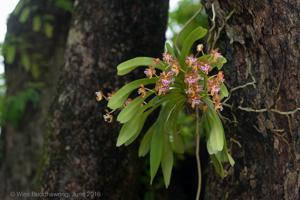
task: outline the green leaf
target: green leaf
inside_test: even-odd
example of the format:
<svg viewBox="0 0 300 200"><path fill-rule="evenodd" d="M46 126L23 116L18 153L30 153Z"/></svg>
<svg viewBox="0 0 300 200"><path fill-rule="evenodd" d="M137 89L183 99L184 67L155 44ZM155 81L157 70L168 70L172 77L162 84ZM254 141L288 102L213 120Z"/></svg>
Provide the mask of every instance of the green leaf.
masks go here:
<svg viewBox="0 0 300 200"><path fill-rule="evenodd" d="M226 176L225 175L224 171L223 166L220 160L219 161L215 155L211 155L210 157L212 161L214 167L217 173L222 177Z"/></svg>
<svg viewBox="0 0 300 200"><path fill-rule="evenodd" d="M21 55L21 63L25 70L28 71L29 71L31 63L30 64L30 59L28 55L28 53L27 55L24 51Z"/></svg>
<svg viewBox="0 0 300 200"><path fill-rule="evenodd" d="M168 106L166 106L165 111L167 114L167 116L165 122L165 130L169 130L173 132L175 132L176 131L177 119L180 111L183 110L183 106L185 101L185 97L183 95L179 94L175 96L177 97L176 98L172 97L172 95L165 96L168 98L166 98L168 102Z"/></svg>
<svg viewBox="0 0 300 200"><path fill-rule="evenodd" d="M198 40L202 38L206 35L207 31L208 30L200 26L191 32L184 41L183 44L181 52L180 61L182 66L184 65L184 61L186 57L187 57L191 50L193 44Z"/></svg>
<svg viewBox="0 0 300 200"><path fill-rule="evenodd" d="M25 23L27 20L30 14L30 9L31 8L27 7L25 8L24 8L19 18L20 23Z"/></svg>
<svg viewBox="0 0 300 200"><path fill-rule="evenodd" d="M155 106L145 112L143 112L146 106L143 106L141 111L137 113L136 114L133 119L126 123L129 126L125 126L124 129L129 129L130 133L126 133L129 131L125 130L124 131L124 137L121 139L120 137L120 140L125 139L125 146L127 146L133 142L139 135L144 125L145 121L150 113L156 108ZM120 141L119 144L121 145L124 143L122 143L123 141ZM123 128L124 127L122 127L121 132ZM122 133L120 133L119 138L121 134ZM117 145L118 147L118 142Z"/></svg>
<svg viewBox="0 0 300 200"><path fill-rule="evenodd" d="M7 59L5 59L8 64L12 64L14 61L16 53L16 46L14 45L6 45L5 48L5 53L4 51L6 58Z"/></svg>
<svg viewBox="0 0 300 200"><path fill-rule="evenodd" d="M139 131L142 129L139 127L143 126L144 122L143 124L144 118L142 117L142 113L138 113L134 118L127 123L124 124L121 129L118 137L116 146L118 147L124 144L125 143Z"/></svg>
<svg viewBox="0 0 300 200"><path fill-rule="evenodd" d="M49 38L51 38L53 35L53 26L49 23L45 23L44 25L44 29L45 35Z"/></svg>
<svg viewBox="0 0 300 200"><path fill-rule="evenodd" d="M207 114L207 118L209 123L210 129L209 137L207 143L207 147L210 152L209 151L210 155L212 152L222 151L222 150L224 146L224 130L221 122L215 110L210 108L208 108Z"/></svg>
<svg viewBox="0 0 300 200"><path fill-rule="evenodd" d="M33 29L33 31L37 32L41 30L42 23L41 18L40 16L35 16L33 19L32 25Z"/></svg>
<svg viewBox="0 0 300 200"><path fill-rule="evenodd" d="M166 188L169 186L172 172L173 165L174 159L173 153L170 146L167 136L165 136L164 141L163 151L161 163L162 170L165 184Z"/></svg>
<svg viewBox="0 0 300 200"><path fill-rule="evenodd" d="M125 123L132 119L138 112L141 108L142 107L141 105L145 99L138 96L124 108L122 110L119 114L117 118L117 122L118 121L121 123Z"/></svg>
<svg viewBox="0 0 300 200"><path fill-rule="evenodd" d="M164 133L161 131L162 129L161 125L156 125L154 131L153 136L151 141L150 152L150 169L151 185L152 183L154 178L160 165L161 160L162 156L163 148Z"/></svg>
<svg viewBox="0 0 300 200"><path fill-rule="evenodd" d="M183 109L184 107L185 99L183 95L179 95L179 96L174 99L176 100L169 100L169 105L165 110L164 112L168 113L167 118L164 122L165 126L165 131L169 133L168 135L169 137L168 139L174 152L181 154L184 153L184 145L183 140L181 136L178 132L177 130L177 126L178 118L180 113ZM171 97L171 95L168 96Z"/></svg>
<svg viewBox="0 0 300 200"><path fill-rule="evenodd" d="M133 136L129 138L130 139L126 141L124 145L127 146L134 142L136 140L140 133L144 125L146 118L147 117L142 117L142 119L140 119L141 121L139 125L136 126L138 126L138 130L135 132Z"/></svg>
<svg viewBox="0 0 300 200"><path fill-rule="evenodd" d="M73 6L73 1L69 0L55 0L55 4L57 7L69 12L72 12Z"/></svg>
<svg viewBox="0 0 300 200"><path fill-rule="evenodd" d="M227 89L227 88L224 83L222 83L220 89L220 96L222 100L224 97L228 97L229 93Z"/></svg>
<svg viewBox="0 0 300 200"><path fill-rule="evenodd" d="M39 66L35 63L33 63L31 67L31 73L34 79L35 77L35 79L39 78L40 74L40 70Z"/></svg>
<svg viewBox="0 0 300 200"><path fill-rule="evenodd" d="M145 78L143 79L139 79L131 82L125 85L116 92L110 99L108 103L108 107L114 110L115 109L122 107L124 103L127 99L130 93L134 90L138 88L142 83L143 85L154 84L157 80L157 78L147 79L149 78Z"/></svg>
<svg viewBox="0 0 300 200"><path fill-rule="evenodd" d="M150 149L151 141L153 134L155 126L156 125L152 125L148 130L144 136L140 144L138 152L139 157L143 157L148 153Z"/></svg>
<svg viewBox="0 0 300 200"><path fill-rule="evenodd" d="M224 144L224 148L222 152L223 153L224 161L228 161L232 167L233 165L234 167L235 162L231 155L229 154L226 141L225 135L224 134L224 139L225 143Z"/></svg>
<svg viewBox="0 0 300 200"><path fill-rule="evenodd" d="M118 75L123 75L127 74L136 68L140 66L152 66L162 70L165 68L161 65L154 65L153 60L154 62L154 58L148 57L137 57L132 59L131 59L121 63L117 66Z"/></svg>

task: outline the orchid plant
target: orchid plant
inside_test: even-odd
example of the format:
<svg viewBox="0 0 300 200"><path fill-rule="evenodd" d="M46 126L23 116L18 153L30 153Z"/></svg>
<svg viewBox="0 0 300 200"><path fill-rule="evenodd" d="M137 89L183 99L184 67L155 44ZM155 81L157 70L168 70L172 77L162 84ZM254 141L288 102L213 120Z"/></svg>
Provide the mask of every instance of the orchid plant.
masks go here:
<svg viewBox="0 0 300 200"><path fill-rule="evenodd" d="M113 112L119 112L116 120L123 124L117 139L117 146L128 145L135 141L143 133L138 152L139 156L142 157L150 153L150 174L152 182L160 166L164 178L165 186L169 187L174 161L174 155L184 153L183 140L178 124L180 114L183 113L194 116L196 129L195 136L196 146L195 144L198 168L198 189L197 198L199 199L201 184L201 168L199 154L200 136L206 143L206 147L217 173L221 176L225 175L222 163L228 161L233 167L234 161L228 151L225 138L223 126L218 113L223 110L221 100L228 95L228 91L224 83L224 76L221 69L226 60L216 49L205 52L203 44L195 43L206 36L207 30L202 27L198 27L186 36L179 48L166 42L166 50L161 59L148 57L139 57L123 62L117 66L118 75L122 76L127 74L139 67L145 67L144 72L146 77L141 79L135 80L125 85L112 95L106 96L100 91L96 93L97 100L107 99L109 111L104 115L104 120L111 122L113 119ZM159 111L158 117L144 133L141 131L145 129L144 125L149 115L155 111ZM195 54L192 51L196 45Z"/></svg>

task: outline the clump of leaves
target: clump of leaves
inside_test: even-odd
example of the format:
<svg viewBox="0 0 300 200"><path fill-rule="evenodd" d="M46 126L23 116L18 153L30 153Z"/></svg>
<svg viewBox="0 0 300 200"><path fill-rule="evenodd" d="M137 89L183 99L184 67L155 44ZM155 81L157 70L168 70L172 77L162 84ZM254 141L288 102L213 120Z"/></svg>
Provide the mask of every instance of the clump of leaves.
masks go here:
<svg viewBox="0 0 300 200"><path fill-rule="evenodd" d="M19 122L22 118L26 108L26 104L30 103L34 106L38 106L37 105L40 99L39 93L34 89L30 88L28 88L23 91L19 92L15 95L9 96L0 95L0 124L9 123L11 123L14 127L18 127Z"/></svg>
<svg viewBox="0 0 300 200"><path fill-rule="evenodd" d="M213 164L218 174L224 177L224 173L222 162L229 161L232 166L234 162L228 152L224 132L223 126L218 114L222 108L221 100L228 95L228 91L224 83L224 75L221 69L226 60L216 49L205 53L203 44L198 44L196 54L192 55L192 48L195 43L207 34L207 30L202 27L198 27L188 34L181 45L181 50L166 43L166 51L163 55L162 59L147 57L138 57L124 62L118 65L117 69L120 76L126 75L138 67L147 66L144 71L146 78L135 80L125 85L112 95L107 97L100 91L96 93L98 102L104 98L108 100L108 106L111 110L104 115L105 120L111 122L113 119L112 112L120 111L117 117L117 121L123 124L117 140L117 146L128 145L135 141L141 133L146 120L152 112L159 110L159 114L156 120L144 134L139 147L139 156L143 157L150 153L150 174L152 182L160 166L161 166L166 187L169 187L174 160L174 154L180 154L184 153L184 147L178 119L182 113L195 117L197 149L199 146L200 135L206 142L206 147L210 155ZM129 98L136 92L140 95L133 99Z"/></svg>

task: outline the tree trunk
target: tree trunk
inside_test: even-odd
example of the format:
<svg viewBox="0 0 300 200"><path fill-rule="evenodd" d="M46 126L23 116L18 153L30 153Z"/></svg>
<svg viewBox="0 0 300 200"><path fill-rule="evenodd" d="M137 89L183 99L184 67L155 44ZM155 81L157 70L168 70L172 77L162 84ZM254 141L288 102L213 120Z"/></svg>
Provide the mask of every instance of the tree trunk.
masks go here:
<svg viewBox="0 0 300 200"><path fill-rule="evenodd" d="M227 135L232 154L236 162L234 168L228 169L228 176L223 179L215 176L212 167L208 171L208 176L205 186L205 199L257 199L272 200L276 199L299 200L300 176L300 75L300 51L299 47L300 3L296 0L287 1L279 0L256 0L248 1L230 0L214 1L219 27L226 14L235 9L234 14L227 22L218 44L230 62L224 68L227 81L231 88L250 82L256 82L233 92L231 98L227 103L231 105L231 109L226 107L225 113L232 118L234 114L238 123L227 124ZM206 6L211 13L211 1L206 1ZM234 143L232 139L237 140L241 146Z"/></svg>
<svg viewBox="0 0 300 200"><path fill-rule="evenodd" d="M57 94L52 110L51 131L49 146L49 162L44 175L42 192L99 192L94 194L96 199L137 199L139 185L140 168L135 147L128 147L116 148L116 140L119 128L118 123L106 124L102 117L107 103L97 103L95 99L95 92L102 88L105 92L112 92L122 85L133 77L117 77L116 66L121 62L136 56L160 56L163 51L168 9L168 1L154 0L147 1L131 0L92 0L88 1L78 0L75 4L73 20L69 35L65 63L60 75ZM91 193L83 193L81 199L90 199Z"/></svg>
<svg viewBox="0 0 300 200"><path fill-rule="evenodd" d="M45 136L46 124L48 116L48 110L54 94L55 82L57 78L57 73L62 64L65 44L69 23L71 17L70 13L58 8L51 1L30 0L26 5L21 7L21 12L10 15L7 25L8 29L6 37L5 45L14 45L16 49L15 60L11 63L7 62L7 55L5 58L5 65L6 99L13 99L19 102L13 105L7 101L5 106L7 111L1 110L1 117L4 117L4 124L1 124L1 142L0 173L0 199L11 199L10 192L31 192L38 184L37 180L40 169L40 162L43 150L43 139ZM50 14L53 18L50 24L54 27L54 31L51 37L47 37L43 31L34 31L32 27L32 23L34 16L45 16ZM19 19L20 15L26 6L29 7L36 7L36 10L30 12L30 16L26 21L21 23ZM34 94L39 96L38 102L34 103L30 100L21 99L20 94L25 94L30 96ZM24 102L24 108L13 118L10 117L16 108ZM30 66L25 66L21 59L25 53L31 61ZM35 63L39 73L33 75L33 66ZM33 55L38 55L42 62L34 61ZM41 21L43 27L45 21Z"/></svg>

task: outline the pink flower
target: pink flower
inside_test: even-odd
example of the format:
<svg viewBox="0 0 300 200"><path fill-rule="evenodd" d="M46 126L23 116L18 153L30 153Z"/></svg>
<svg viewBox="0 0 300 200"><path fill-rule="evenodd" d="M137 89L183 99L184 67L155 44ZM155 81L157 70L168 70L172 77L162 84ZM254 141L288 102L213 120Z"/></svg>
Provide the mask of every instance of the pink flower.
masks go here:
<svg viewBox="0 0 300 200"><path fill-rule="evenodd" d="M174 60L172 55L166 52L164 53L163 54L163 59L167 64L171 65Z"/></svg>
<svg viewBox="0 0 300 200"><path fill-rule="evenodd" d="M195 74L187 74L185 77L184 82L190 85L196 83L199 79L200 81L200 77L199 74L193 73Z"/></svg>
<svg viewBox="0 0 300 200"><path fill-rule="evenodd" d="M209 74L208 73L211 68L209 64L204 64L200 66L200 70L204 72L205 74Z"/></svg>
<svg viewBox="0 0 300 200"><path fill-rule="evenodd" d="M211 90L211 95L213 95L219 93L220 89L220 87L215 85L212 85Z"/></svg>
<svg viewBox="0 0 300 200"><path fill-rule="evenodd" d="M160 75L160 77L156 84L155 89L158 93L158 95L166 94L170 88L170 86L174 81L175 80L174 78L175 72L174 72L171 70L166 73L167 72L162 72Z"/></svg>
<svg viewBox="0 0 300 200"><path fill-rule="evenodd" d="M188 56L185 61L187 65L191 67L197 64L197 58L192 55L190 56Z"/></svg>
<svg viewBox="0 0 300 200"><path fill-rule="evenodd" d="M169 85L171 82L171 80L166 79L162 79L161 82L163 86L169 86Z"/></svg>

